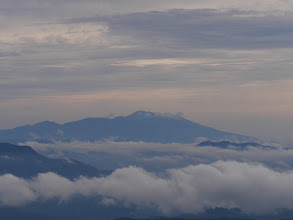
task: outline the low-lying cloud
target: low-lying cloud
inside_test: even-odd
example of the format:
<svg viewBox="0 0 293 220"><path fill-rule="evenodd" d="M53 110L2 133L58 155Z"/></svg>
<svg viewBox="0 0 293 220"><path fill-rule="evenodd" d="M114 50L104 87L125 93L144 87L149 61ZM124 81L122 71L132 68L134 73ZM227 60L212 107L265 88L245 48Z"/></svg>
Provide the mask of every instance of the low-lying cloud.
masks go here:
<svg viewBox="0 0 293 220"><path fill-rule="evenodd" d="M52 157L70 157L95 166L100 169L114 169L132 165L143 167L148 170L156 171L158 168L163 169L183 167L189 165L203 163L211 163L219 160L228 161L230 160L244 162L258 162L281 169L289 169L293 167L292 159L293 157L293 149L289 148L284 148L275 144L275 148L248 147L244 150L240 150L235 147L226 149L210 146L199 147L195 144L188 144L172 143L168 144L137 142L117 142L109 140L108 141L92 142L71 142L67 143L61 142L57 142L53 144L44 144L33 142L29 142L25 143L40 153Z"/></svg>
<svg viewBox="0 0 293 220"><path fill-rule="evenodd" d="M134 167L130 167L117 170L109 176L101 178L90 178L81 177L73 181L67 179L52 173L48 173L40 174L32 180L24 180L9 174L0 176L0 201L1 205L18 206L38 200L42 201L52 199L58 199L65 202L74 196L79 195L87 197L98 196L102 196L104 204L109 205L113 205L117 202L126 205L135 205L139 207L155 208L165 214L174 211L178 211L184 213L197 213L207 208L223 207L224 208L232 208L237 207L248 213L270 213L279 208L284 208L293 209L293 170L282 172L278 172L259 164L219 161L215 163L207 165L201 164L178 169L171 169L162 177L146 171L141 168Z"/></svg>

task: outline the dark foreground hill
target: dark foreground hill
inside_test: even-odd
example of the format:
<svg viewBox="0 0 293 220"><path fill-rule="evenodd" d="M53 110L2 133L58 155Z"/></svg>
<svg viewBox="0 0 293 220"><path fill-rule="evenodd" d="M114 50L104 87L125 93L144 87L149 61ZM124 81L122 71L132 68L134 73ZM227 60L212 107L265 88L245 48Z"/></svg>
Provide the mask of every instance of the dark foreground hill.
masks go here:
<svg viewBox="0 0 293 220"><path fill-rule="evenodd" d="M38 203L22 207L0 207L0 218L7 220L16 220L20 219L37 220L41 219L44 220L50 219L63 220L81 220L79 219L88 220L133 220L285 220L289 220L293 219L293 211L286 211L269 215L253 215L245 217L234 216L226 209L227 214L220 213L216 213L212 216L200 217L202 216L170 217L145 217L148 216L154 216L152 211L148 212L145 212L141 209L137 209L133 207L126 208L101 205L98 201L92 198L87 200L81 199L77 199L64 203L60 203L52 201L43 203ZM118 216L136 216L134 217L120 217Z"/></svg>
<svg viewBox="0 0 293 220"><path fill-rule="evenodd" d="M8 130L0 130L0 142L14 143L32 141L47 143L49 143L53 140L66 142L75 141L98 141L106 139L113 139L116 141L124 141L166 143L193 143L197 137L203 137L212 140L247 141L255 141L255 138L225 132L201 125L183 118L157 114L150 112L139 111L125 117L120 116L113 119L103 118L89 118L78 121L71 122L63 124L59 124L52 122L46 121L31 125L23 126Z"/></svg>
<svg viewBox="0 0 293 220"><path fill-rule="evenodd" d="M235 218L216 218L212 219L208 218L210 219L196 218L187 219L181 218L155 218L153 219L139 219L140 220L253 220L251 219ZM115 220L138 220L138 219L124 218L120 218L118 219Z"/></svg>
<svg viewBox="0 0 293 220"><path fill-rule="evenodd" d="M34 151L31 147L27 146L20 146L4 143L0 143L0 175L8 173L19 177L28 178L35 176L39 173L52 172L56 173L62 176L69 178L76 178L82 175L85 176L91 177L104 175L110 173L106 171L100 171L93 167L83 163L76 160L68 159L51 159L41 155Z"/></svg>

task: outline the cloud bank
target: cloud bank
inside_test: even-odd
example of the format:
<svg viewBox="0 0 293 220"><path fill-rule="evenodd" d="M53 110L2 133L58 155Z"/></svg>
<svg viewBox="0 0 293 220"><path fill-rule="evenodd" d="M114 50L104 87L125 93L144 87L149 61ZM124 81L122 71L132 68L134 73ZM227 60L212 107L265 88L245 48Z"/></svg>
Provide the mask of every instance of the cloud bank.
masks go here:
<svg viewBox="0 0 293 220"><path fill-rule="evenodd" d="M85 142L71 142L67 143L57 142L53 144L45 144L33 142L28 142L24 144L30 146L35 150L50 157L70 157L95 166L100 169L109 169L111 170L131 165L135 165L152 171L165 170L171 168L178 168L193 164L205 163L208 164L220 160L227 161L231 160L245 162L258 162L281 170L293 168L292 158L293 158L293 148L284 148L278 145L270 144L265 144L276 148L264 148L251 146L244 150L240 150L232 146L226 150L218 147L208 146L200 147L195 144L180 144L176 143L166 144L138 142L115 142L110 140L105 141L91 143Z"/></svg>
<svg viewBox="0 0 293 220"><path fill-rule="evenodd" d="M261 165L229 161L229 162L219 161L209 165L202 165L190 166L180 169L172 169L167 172L164 178L136 167L130 167L117 170L109 176L102 178L94 178L90 179L82 177L73 181L71 181L55 174L49 173L40 174L35 178L31 180L24 180L8 174L0 177L0 199L1 205L14 206L19 206L34 201L41 200L58 199L65 202L75 195L81 195L86 197L95 196L102 196L104 202L108 205L115 204L115 202L121 202L125 205L133 204L142 207L155 208L164 213L170 213L175 210L185 213L197 213L207 208L223 207L224 208L232 208L237 207L248 213L254 213L258 214L267 213L271 213L279 208L284 208L293 209L293 171L278 172Z"/></svg>

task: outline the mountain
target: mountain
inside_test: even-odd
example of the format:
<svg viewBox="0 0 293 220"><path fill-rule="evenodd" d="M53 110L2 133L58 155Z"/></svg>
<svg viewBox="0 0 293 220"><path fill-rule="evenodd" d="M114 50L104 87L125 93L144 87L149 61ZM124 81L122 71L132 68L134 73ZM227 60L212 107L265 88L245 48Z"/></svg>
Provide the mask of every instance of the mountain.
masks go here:
<svg viewBox="0 0 293 220"><path fill-rule="evenodd" d="M221 148L224 149L242 150L246 150L250 147L255 147L265 149L276 149L275 147L262 145L254 142L235 143L228 141L219 141L219 142L207 140L208 141L204 141L198 144L197 145L197 146L202 147L208 146Z"/></svg>
<svg viewBox="0 0 293 220"><path fill-rule="evenodd" d="M44 143L49 143L54 140L66 142L75 141L98 141L106 139L115 139L115 141L123 141L165 143L193 143L197 137L203 137L212 140L247 141L255 141L256 139L251 137L234 134L222 131L201 125L178 116L174 116L166 114L157 114L152 112L138 111L125 117L120 116L113 119L105 118L89 118L63 124L58 124L54 122L45 121L32 125L27 125L7 130L0 130L0 142L18 143L21 142L34 141Z"/></svg>
<svg viewBox="0 0 293 220"><path fill-rule="evenodd" d="M106 171L100 171L93 167L83 163L76 160L68 159L51 159L41 155L34 151L31 147L27 146L20 146L4 143L0 143L0 175L8 173L19 177L26 178L30 178L37 175L38 173L53 172L71 179L76 178L82 175L90 177L99 176L110 174Z"/></svg>
<svg viewBox="0 0 293 220"><path fill-rule="evenodd" d="M155 218L155 219L156 220L253 220L251 219L235 218L224 218L226 217L220 218L207 219L199 218L201 219L197 218L192 218L188 219L180 218L174 218L163 217L159 218ZM115 220L154 220L154 219L140 219L124 218L120 218Z"/></svg>

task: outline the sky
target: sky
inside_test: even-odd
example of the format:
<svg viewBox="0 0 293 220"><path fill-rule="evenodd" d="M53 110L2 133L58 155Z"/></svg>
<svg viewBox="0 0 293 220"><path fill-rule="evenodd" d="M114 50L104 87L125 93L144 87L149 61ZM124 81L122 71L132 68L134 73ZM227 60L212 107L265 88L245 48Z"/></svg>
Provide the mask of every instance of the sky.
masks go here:
<svg viewBox="0 0 293 220"><path fill-rule="evenodd" d="M175 113L180 112L187 118L196 122L230 132L293 143L292 133L293 127L293 75L291 70L293 66L293 2L288 0L249 0L245 1L225 0L162 0L158 1L126 0L80 0L0 0L0 121L0 130L47 120L63 123L88 117L106 117L130 114L138 110Z"/></svg>

